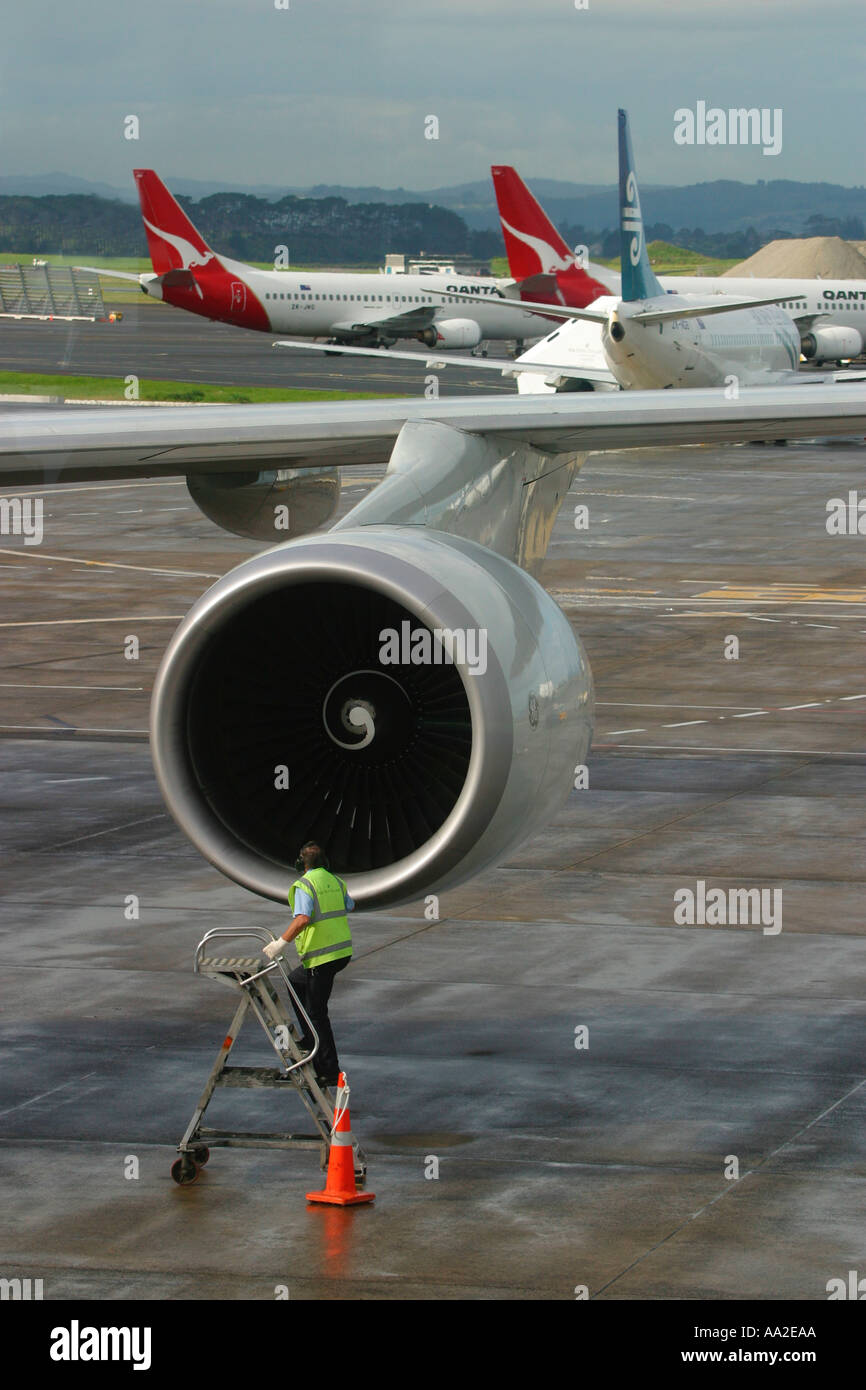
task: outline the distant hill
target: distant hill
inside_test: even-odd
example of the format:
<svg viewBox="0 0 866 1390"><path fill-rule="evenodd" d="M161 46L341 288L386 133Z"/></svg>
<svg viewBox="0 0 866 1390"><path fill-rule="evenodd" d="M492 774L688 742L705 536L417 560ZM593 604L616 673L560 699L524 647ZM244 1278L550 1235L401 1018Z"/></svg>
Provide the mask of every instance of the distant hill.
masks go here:
<svg viewBox="0 0 866 1390"><path fill-rule="evenodd" d="M293 264L378 264L394 249L414 256L424 251L451 254L467 254L483 259L500 247L500 235L469 232L464 221L452 210L421 202L406 204L359 203L351 205L341 198L308 199L289 195L276 201L223 191L195 202L178 195L203 235L217 251L245 261L272 262L278 246L287 246ZM0 253L38 253L141 257L148 253L139 207L116 200L78 194L31 196L0 194Z"/></svg>
<svg viewBox="0 0 866 1390"><path fill-rule="evenodd" d="M834 234L850 239L866 239L866 188L820 183L804 183L788 180L763 180L750 184L727 179L685 186L642 185L644 220L675 229L696 229L707 234L744 232L753 227L762 241L776 234ZM472 230L498 230L498 219L490 178L423 191L321 184L309 187L274 185L246 185L224 180L220 182L193 179L160 171L173 193L199 199L226 192L275 201L290 195L308 198L340 198L351 206L359 203L388 205L431 204L456 212ZM546 178L534 178L524 171L524 177L557 226L600 232L615 227L617 220L617 193L615 185L581 184ZM136 205L137 201L132 178L121 188L56 172L48 175L0 175L0 194L38 196L46 194L92 194ZM829 224L809 228L810 219Z"/></svg>

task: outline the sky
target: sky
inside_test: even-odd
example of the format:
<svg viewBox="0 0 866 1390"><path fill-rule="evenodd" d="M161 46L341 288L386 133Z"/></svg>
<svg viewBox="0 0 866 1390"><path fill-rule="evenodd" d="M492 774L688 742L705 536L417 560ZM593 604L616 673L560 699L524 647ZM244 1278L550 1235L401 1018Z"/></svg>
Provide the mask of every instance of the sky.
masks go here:
<svg viewBox="0 0 866 1390"><path fill-rule="evenodd" d="M486 178L491 163L514 163L526 176L610 185L616 178L616 107L629 109L637 166L644 184L781 178L863 185L866 119L866 14L861 0L519 0L193 0L78 0L74 6L7 0L0 37L0 174L41 174L56 171L126 187L133 167L155 167L167 181L179 177L222 181L225 186L347 184L423 190ZM674 142L675 112L706 106L781 110L781 152L766 156L759 145L687 145ZM125 139L126 117L138 118L138 139ZM438 121L438 139L426 138L431 115Z"/></svg>

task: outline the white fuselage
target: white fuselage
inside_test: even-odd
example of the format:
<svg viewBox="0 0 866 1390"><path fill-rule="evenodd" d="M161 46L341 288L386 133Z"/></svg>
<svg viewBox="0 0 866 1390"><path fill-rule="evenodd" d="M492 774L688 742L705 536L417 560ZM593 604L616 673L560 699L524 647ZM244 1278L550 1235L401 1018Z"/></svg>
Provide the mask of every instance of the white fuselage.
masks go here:
<svg viewBox="0 0 866 1390"><path fill-rule="evenodd" d="M500 287L514 284L509 280L436 274L395 275L343 272L261 270L220 256L223 267L264 309L273 332L312 337L329 336L361 339L367 336L395 339L414 336L414 332L395 329L388 320L429 309L426 321L434 324L471 320L478 324L480 339L535 339L548 331L554 321L518 308L503 308ZM142 289L156 297L168 299L155 276L141 276ZM458 293L473 295L473 302L454 297ZM445 342L445 346L463 346L468 344Z"/></svg>
<svg viewBox="0 0 866 1390"><path fill-rule="evenodd" d="M759 298L776 295L787 296L780 306L794 317L819 316L830 324L857 329L866 345L866 281L739 277L660 277L660 282L665 289L677 293L697 296L723 294L740 298L752 296Z"/></svg>
<svg viewBox="0 0 866 1390"><path fill-rule="evenodd" d="M667 310L704 301L703 297L669 294L657 299L625 303L613 297L598 298L591 307L608 311L608 322L602 325L579 321L568 322L516 360L545 362L574 369L600 363L600 353L623 389L652 389L727 386L735 380L738 386L771 385L798 370L800 333L786 311L774 306L732 310L726 313L642 325L635 317L648 308ZM530 393L555 389L536 375L518 375L518 390ZM618 342L611 332L616 323L623 331Z"/></svg>

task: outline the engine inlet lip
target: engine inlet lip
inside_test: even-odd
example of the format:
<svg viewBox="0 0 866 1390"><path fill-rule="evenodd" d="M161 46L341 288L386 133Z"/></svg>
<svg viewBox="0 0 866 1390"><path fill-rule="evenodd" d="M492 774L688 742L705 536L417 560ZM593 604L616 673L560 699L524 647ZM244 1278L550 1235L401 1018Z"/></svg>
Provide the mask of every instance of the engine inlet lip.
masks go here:
<svg viewBox="0 0 866 1390"><path fill-rule="evenodd" d="M402 544L393 551L381 547L381 534L355 538L345 532L288 543L265 551L232 570L201 596L174 634L155 678L151 709L151 748L156 775L169 812L200 853L230 878L259 895L284 903L294 872L240 843L204 800L190 760L186 736L186 713L198 662L217 631L250 604L278 590L284 592L296 584L337 583L375 591L392 599L429 628L473 628L478 618L425 567L425 551L441 556L442 537L418 536L411 551ZM455 662L468 701L472 726L472 746L464 784L449 815L431 838L411 854L387 866L347 877L356 902L383 905L420 896L465 856L467 844L479 840L502 798L512 761L514 732L509 688L495 651L488 649L484 676L473 676Z"/></svg>

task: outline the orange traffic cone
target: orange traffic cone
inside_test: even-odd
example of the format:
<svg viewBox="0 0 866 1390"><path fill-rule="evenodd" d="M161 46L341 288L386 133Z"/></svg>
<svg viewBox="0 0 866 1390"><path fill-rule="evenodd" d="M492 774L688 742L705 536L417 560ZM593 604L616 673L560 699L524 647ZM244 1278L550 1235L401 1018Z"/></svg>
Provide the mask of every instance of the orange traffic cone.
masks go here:
<svg viewBox="0 0 866 1390"><path fill-rule="evenodd" d="M374 1193L358 1192L355 1182L353 1148L348 1101L349 1089L345 1075L342 1071L339 1077L329 1155L326 1185L324 1190L305 1194L308 1202L345 1206L374 1201Z"/></svg>

